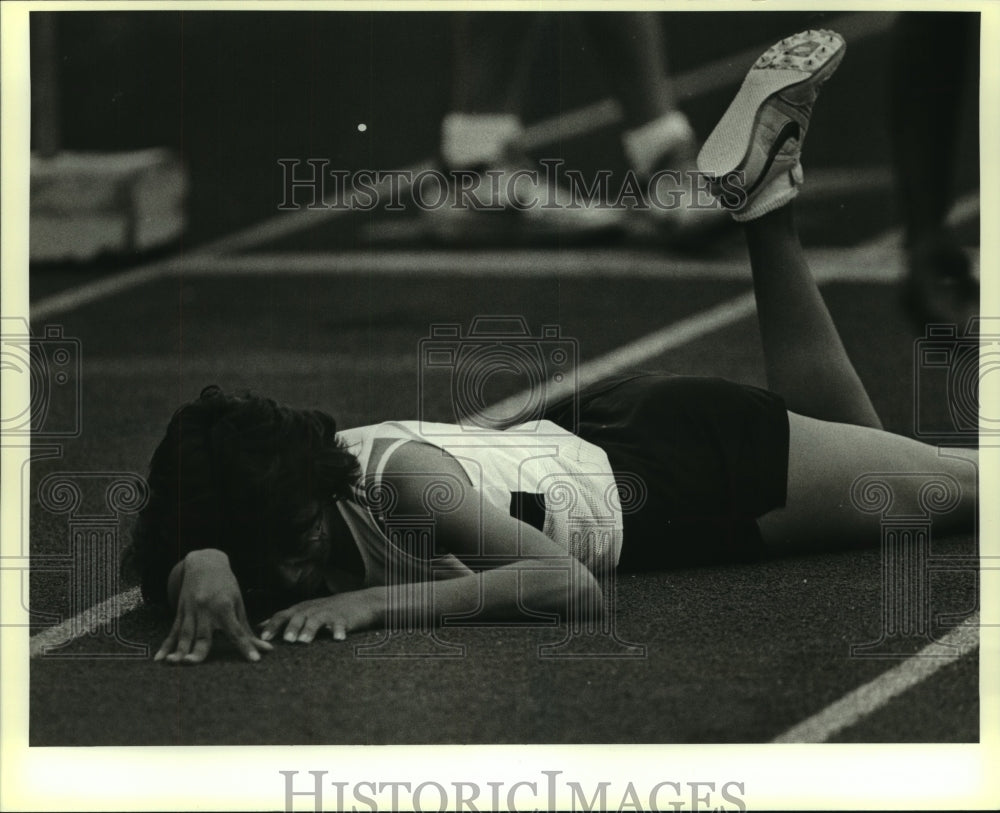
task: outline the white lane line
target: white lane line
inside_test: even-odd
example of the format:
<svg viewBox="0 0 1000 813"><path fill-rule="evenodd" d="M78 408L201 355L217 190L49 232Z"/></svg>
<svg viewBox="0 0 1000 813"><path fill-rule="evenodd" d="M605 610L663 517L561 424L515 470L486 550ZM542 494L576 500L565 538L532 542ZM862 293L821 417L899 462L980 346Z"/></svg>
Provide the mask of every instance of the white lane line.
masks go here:
<svg viewBox="0 0 1000 813"><path fill-rule="evenodd" d="M372 250L261 252L232 256L205 257L191 263L184 270L189 276L262 275L419 274L429 276L490 276L528 277L546 275L573 277L614 277L680 279L750 279L746 261L718 260L668 253L661 249L597 247L559 250L541 248L504 250L499 248L430 250L417 248ZM850 248L822 247L806 251L816 281L856 281L894 283L903 273L900 229L892 229ZM862 188L884 188L892 182L889 172L874 167L853 178L849 168L829 168L812 173L804 194L816 199ZM947 220L952 227L967 222L980 214L980 194L975 190L955 201ZM978 246L967 248L977 277L979 262Z"/></svg>
<svg viewBox="0 0 1000 813"><path fill-rule="evenodd" d="M221 254L242 251L262 243L280 239L289 235L351 212L351 208L331 208L329 209L301 209L278 215L264 222L248 227L233 235L222 238L212 243L211 248L198 253ZM422 173L435 168L435 163L428 159L398 170L400 176L398 180L400 196L407 191L411 180ZM390 191L390 179L386 178L382 181L372 185L377 199L386 198Z"/></svg>
<svg viewBox="0 0 1000 813"><path fill-rule="evenodd" d="M562 388L554 387L546 396L555 399L569 393L572 387L584 386L650 359L731 324L755 312L755 300L751 291L667 326L598 358L579 366L576 382L569 382ZM842 262L846 259L849 267L853 257L900 238L897 230L863 244L856 248L837 252ZM954 223L958 218L967 218L978 212L978 196L973 195L959 200L948 219ZM499 414L513 413L524 403L525 393L520 393L496 405L495 412ZM87 633L97 627L73 628L63 624L58 627L66 637L63 642ZM116 601L121 596L116 596L98 606L102 607ZM121 614L133 608L126 603L122 604ZM116 363L108 361L108 367L110 372Z"/></svg>
<svg viewBox="0 0 1000 813"><path fill-rule="evenodd" d="M40 300L29 308L30 322L35 323L104 298L110 297L168 275L183 273L207 259L226 253L247 250L263 243L281 238L345 214L351 210L331 208L314 210L304 209L283 213L261 223L254 224L233 234L225 236L191 252L140 266L133 269L78 286ZM401 170L405 174L400 182L400 189L405 191L407 179L432 166L428 161ZM389 192L389 179L375 186L377 194L384 195Z"/></svg>
<svg viewBox="0 0 1000 813"><path fill-rule="evenodd" d="M903 237L901 228L889 230L846 251L828 248L807 252L811 270L818 283L833 281L852 281L892 283L898 281L905 272L905 258L902 245ZM958 199L949 211L946 221L951 227L958 227L980 215L980 193L974 190ZM975 278L980 276L980 246L966 247Z"/></svg>
<svg viewBox="0 0 1000 813"><path fill-rule="evenodd" d="M346 374L359 372L403 374L420 370L416 353L371 357L365 352L353 353L340 352L320 353L273 352L268 351L241 353L238 369L223 356L195 355L139 355L116 357L87 357L86 362L87 375L132 379L138 377L219 376L230 380L234 375L268 377L306 375Z"/></svg>
<svg viewBox="0 0 1000 813"><path fill-rule="evenodd" d="M801 205L859 193L889 190L893 183L892 171L887 167L875 166L830 166L810 170L800 198ZM367 240L388 248L394 243L404 243L403 249L413 253L427 244L434 217L439 215L433 211L361 224L360 231ZM638 212L624 212L623 225L627 232L651 245L644 253L651 258L666 250L655 226ZM435 251L432 247L425 256L442 257L445 264L452 252L478 252L478 256L509 255L497 246L490 246L479 249L455 245ZM318 251L311 252L259 252L251 256L276 256L287 257L300 253L304 256L320 257L327 253L333 256L355 257L368 252L356 251ZM539 257L557 254L554 248L535 247L527 250L539 251ZM624 247L623 255L644 254L641 249ZM585 253L603 248L597 245L578 249ZM682 259L691 260L690 255L685 254ZM609 253L613 250L609 247L605 250Z"/></svg>
<svg viewBox="0 0 1000 813"><path fill-rule="evenodd" d="M341 275L345 274L384 275L418 274L424 276L472 277L497 276L525 278L549 275L572 277L750 280L747 261L715 260L667 253L658 249L586 248L564 250L528 249L483 249L423 250L414 248L353 251L283 252L263 252L227 257L207 257L184 271L190 276L263 275ZM809 264L818 282L855 281L889 284L897 282L903 272L900 229L892 229L864 242L848 248L826 247L807 250ZM949 225L959 226L980 214L980 193L972 192L957 200L948 216ZM975 275L979 275L979 247L968 247Z"/></svg>
<svg viewBox="0 0 1000 813"><path fill-rule="evenodd" d="M547 385L545 396L548 402L571 396L579 389L632 367L636 367L649 360L727 326L755 313L755 299L752 291L676 322L579 366L575 381L568 378L560 384ZM502 415L518 414L525 402L526 393L518 393L489 408L491 413Z"/></svg>
<svg viewBox="0 0 1000 813"><path fill-rule="evenodd" d="M191 253L141 266L127 272L76 287L38 301L30 309L30 321L36 322L147 283L170 273L176 273L197 264L203 258L242 250L301 231L349 211L341 209L304 210L281 214L218 240ZM585 134L621 121L621 109L615 101L607 100L538 123L526 129L521 141L525 149L536 149L576 135ZM743 76L747 68L771 42L678 75L675 80L679 95L687 99L733 84ZM895 13L865 13L847 14L831 22L850 42L887 31L895 18ZM435 166L432 161L426 160L407 169L400 187L403 191L407 179ZM388 182L376 185L380 196L388 191Z"/></svg>
<svg viewBox="0 0 1000 813"><path fill-rule="evenodd" d="M241 256L206 259L191 271L192 276L269 276L281 274L331 276L347 274L470 277L497 276L521 278L552 275L567 277L602 277L611 279L617 276L669 278L749 278L746 262L714 261L684 257L670 257L654 250L581 249L552 251L540 250L459 250L439 251L390 249L331 252L262 252Z"/></svg>
<svg viewBox="0 0 1000 813"><path fill-rule="evenodd" d="M116 595L52 627L46 629L30 638L30 657L34 658L47 653L47 651L102 628L110 630L115 621L123 615L137 608L141 603L141 592L139 587L134 587Z"/></svg>
<svg viewBox="0 0 1000 813"><path fill-rule="evenodd" d="M796 725L774 739L774 743L818 743L827 741L836 734L865 718L884 706L892 699L929 677L942 667L957 660L978 647L980 617L977 613L951 630L939 640L874 679L851 692L813 716Z"/></svg>
<svg viewBox="0 0 1000 813"><path fill-rule="evenodd" d="M717 261L638 250L593 250L582 249L554 252L539 250L491 251L436 251L400 250L326 252L272 252L205 260L189 276L342 276L346 275L385 276L417 275L421 277L530 279L550 276L611 281L616 279L721 280L750 281L750 273L746 261ZM903 274L903 260L898 249L899 235L891 235L883 244L851 248L827 248L807 250L807 258L817 282L849 281L893 285ZM967 247L974 273L978 277L979 250L975 247Z"/></svg>
<svg viewBox="0 0 1000 813"><path fill-rule="evenodd" d="M113 274L98 280L71 288L40 300L31 306L29 310L30 321L34 325L53 316L76 308L97 300L110 297L167 275L172 268L181 261L172 258L140 266L126 272Z"/></svg>
<svg viewBox="0 0 1000 813"><path fill-rule="evenodd" d="M679 321L584 364L578 368L575 386L584 386L649 359L719 329L753 313L755 306L752 291ZM42 654L42 647L60 645L93 631L138 606L138 588L111 598L74 618L39 633L31 638L31 657ZM490 410L505 415L519 409L523 404L527 393L521 393L501 402ZM548 391L546 397L557 398L572 391L573 384Z"/></svg>
<svg viewBox="0 0 1000 813"><path fill-rule="evenodd" d="M519 141L521 148L530 151L621 123L623 116L620 105L614 99L605 99L566 114L544 120L526 128ZM685 101L739 82L753 63L773 42L769 41L675 76L673 82L678 98ZM897 15L893 12L881 13L862 12L847 14L831 20L823 25L840 32L851 45L869 37L886 32L890 29Z"/></svg>

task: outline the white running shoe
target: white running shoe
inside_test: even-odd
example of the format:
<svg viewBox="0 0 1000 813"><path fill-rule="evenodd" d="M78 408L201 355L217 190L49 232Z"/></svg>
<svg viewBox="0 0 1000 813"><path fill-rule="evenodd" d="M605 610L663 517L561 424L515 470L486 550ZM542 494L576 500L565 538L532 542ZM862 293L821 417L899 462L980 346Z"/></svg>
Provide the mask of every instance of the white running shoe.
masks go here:
<svg viewBox="0 0 1000 813"><path fill-rule="evenodd" d="M843 38L834 31L810 30L787 37L766 51L753 65L736 96L701 149L697 161L699 171L710 176L714 193L738 221L752 220L784 205L797 195L803 176L799 159L811 112L821 85L833 74L843 57L846 46Z"/></svg>

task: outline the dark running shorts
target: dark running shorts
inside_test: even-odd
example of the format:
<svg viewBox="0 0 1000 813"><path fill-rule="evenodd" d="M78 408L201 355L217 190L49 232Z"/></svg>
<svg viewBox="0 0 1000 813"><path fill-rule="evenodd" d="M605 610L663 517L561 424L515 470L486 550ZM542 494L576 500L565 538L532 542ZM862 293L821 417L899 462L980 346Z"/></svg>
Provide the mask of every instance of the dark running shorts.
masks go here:
<svg viewBox="0 0 1000 813"><path fill-rule="evenodd" d="M764 550L756 518L786 503L789 423L783 399L771 392L721 379L639 373L607 380L581 392L575 401L551 406L545 417L606 450L622 496L624 542L619 570L647 570L759 559Z"/></svg>

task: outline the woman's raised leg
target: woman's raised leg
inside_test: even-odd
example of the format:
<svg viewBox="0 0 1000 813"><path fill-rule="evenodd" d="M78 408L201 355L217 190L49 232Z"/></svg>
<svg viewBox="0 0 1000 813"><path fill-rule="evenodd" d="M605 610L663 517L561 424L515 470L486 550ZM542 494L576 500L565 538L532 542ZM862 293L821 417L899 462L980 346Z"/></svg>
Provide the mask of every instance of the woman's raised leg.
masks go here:
<svg viewBox="0 0 1000 813"><path fill-rule="evenodd" d="M881 421L844 347L836 327L806 262L794 224L793 201L744 225L750 258L768 388L782 396L791 411L824 420L881 428Z"/></svg>
<svg viewBox="0 0 1000 813"><path fill-rule="evenodd" d="M794 226L793 201L803 180L800 152L818 90L840 63L845 47L842 37L830 31L807 31L782 40L756 61L735 99L705 143L698 160L699 169L711 177L722 203L745 225L769 387L784 397L789 411L789 450L786 505L758 519L765 543L776 549L815 549L877 543L885 512L910 517L938 514L937 530L971 530L974 526L977 483L977 453L973 450L941 449L883 431L870 400L853 367L807 265Z"/></svg>
<svg viewBox="0 0 1000 813"><path fill-rule="evenodd" d="M790 410L815 418L881 428L881 422L845 350L835 326L808 267L795 229L793 203L803 179L800 157L814 102L822 85L838 67L847 45L835 31L805 31L784 39L762 55L752 67L732 103L706 141L698 158L699 169L713 180L718 197L735 219L745 224L769 389L783 396Z"/></svg>

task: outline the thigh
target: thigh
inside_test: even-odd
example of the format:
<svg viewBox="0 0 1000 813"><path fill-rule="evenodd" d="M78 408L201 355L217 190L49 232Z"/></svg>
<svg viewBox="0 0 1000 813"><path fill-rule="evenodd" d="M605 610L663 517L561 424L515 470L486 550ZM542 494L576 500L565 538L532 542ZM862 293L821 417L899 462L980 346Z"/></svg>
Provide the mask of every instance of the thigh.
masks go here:
<svg viewBox="0 0 1000 813"><path fill-rule="evenodd" d="M884 516L933 516L935 529L946 533L973 529L977 486L977 452L968 450L942 449L878 429L824 421L789 413L789 449L786 506L767 512L757 521L765 544L772 552L866 546L879 542Z"/></svg>
<svg viewBox="0 0 1000 813"><path fill-rule="evenodd" d="M645 374L632 377L581 397L577 434L605 449L622 493L641 493L642 499L623 503L625 541L621 564L622 569L649 569L709 562L744 560L759 557L761 544L756 518L785 502L788 426L784 402L772 393L715 378Z"/></svg>

